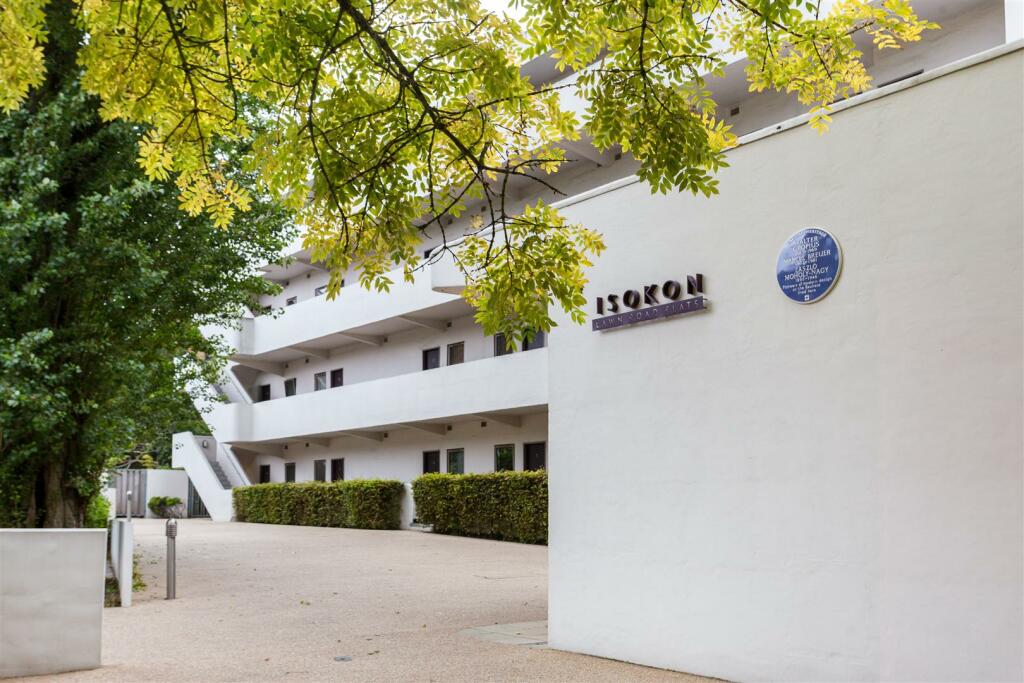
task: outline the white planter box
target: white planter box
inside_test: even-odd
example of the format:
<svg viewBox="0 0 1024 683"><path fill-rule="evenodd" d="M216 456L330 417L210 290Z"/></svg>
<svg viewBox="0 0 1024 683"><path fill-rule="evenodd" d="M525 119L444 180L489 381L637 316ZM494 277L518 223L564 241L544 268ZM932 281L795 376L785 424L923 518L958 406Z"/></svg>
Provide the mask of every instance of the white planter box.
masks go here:
<svg viewBox="0 0 1024 683"><path fill-rule="evenodd" d="M0 677L31 676L100 667L106 543L106 529L0 529Z"/></svg>

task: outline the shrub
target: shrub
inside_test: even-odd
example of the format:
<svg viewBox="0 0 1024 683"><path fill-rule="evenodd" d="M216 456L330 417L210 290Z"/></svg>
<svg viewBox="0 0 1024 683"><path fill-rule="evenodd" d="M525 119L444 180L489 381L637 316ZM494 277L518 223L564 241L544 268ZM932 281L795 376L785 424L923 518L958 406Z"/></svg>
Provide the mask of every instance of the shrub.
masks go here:
<svg viewBox="0 0 1024 683"><path fill-rule="evenodd" d="M110 511L110 501L101 494L96 494L89 502L86 508L84 522L84 526L88 528L106 528L108 524L108 520Z"/></svg>
<svg viewBox="0 0 1024 683"><path fill-rule="evenodd" d="M538 544L547 544L548 507L547 475L544 471L454 475L446 474L429 474L421 476L412 483L418 521L433 525L434 532Z"/></svg>
<svg viewBox="0 0 1024 683"><path fill-rule="evenodd" d="M181 504L182 500L180 498L171 496L166 497L162 496L154 496L149 499L148 504L149 509L155 514L160 517L168 517L173 515L175 511L172 508Z"/></svg>
<svg viewBox="0 0 1024 683"><path fill-rule="evenodd" d="M401 503L404 488L401 482L393 480L351 480L328 483L317 482L261 484L233 489L235 517L238 521L277 524L374 529L398 529L400 525Z"/></svg>

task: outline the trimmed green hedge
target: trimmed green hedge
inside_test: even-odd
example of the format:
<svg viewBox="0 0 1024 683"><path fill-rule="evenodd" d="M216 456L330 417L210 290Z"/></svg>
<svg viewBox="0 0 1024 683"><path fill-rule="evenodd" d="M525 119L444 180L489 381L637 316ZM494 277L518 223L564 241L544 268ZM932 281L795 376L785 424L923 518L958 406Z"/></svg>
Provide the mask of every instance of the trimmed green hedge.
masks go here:
<svg viewBox="0 0 1024 683"><path fill-rule="evenodd" d="M412 483L417 519L421 522L433 525L433 530L438 533L478 537L535 544L546 544L548 523L548 492L546 471L540 471L453 475L449 474L429 474L421 476Z"/></svg>
<svg viewBox="0 0 1024 683"><path fill-rule="evenodd" d="M403 492L403 483L392 480L351 480L335 482L272 483L233 488L235 517L238 521L275 524L376 529L398 529L400 525L401 503Z"/></svg>

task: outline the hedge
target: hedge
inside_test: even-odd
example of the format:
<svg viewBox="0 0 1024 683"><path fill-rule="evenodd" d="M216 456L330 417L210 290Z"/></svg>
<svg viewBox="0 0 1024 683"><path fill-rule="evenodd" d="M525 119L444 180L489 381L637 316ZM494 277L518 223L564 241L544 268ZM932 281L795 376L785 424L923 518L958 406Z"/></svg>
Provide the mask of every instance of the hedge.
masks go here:
<svg viewBox="0 0 1024 683"><path fill-rule="evenodd" d="M421 476L412 483L418 521L433 525L433 532L536 544L547 544L548 500L547 477L546 471L538 471L456 475L446 474L429 474Z"/></svg>
<svg viewBox="0 0 1024 683"><path fill-rule="evenodd" d="M233 488L233 496L235 516L237 521L276 524L374 529L399 529L403 483L393 480L350 480L334 482L272 483Z"/></svg>
<svg viewBox="0 0 1024 683"><path fill-rule="evenodd" d="M156 515L162 518L174 516L178 513L173 507L181 505L182 500L177 497L154 496L149 499L148 504L148 508Z"/></svg>

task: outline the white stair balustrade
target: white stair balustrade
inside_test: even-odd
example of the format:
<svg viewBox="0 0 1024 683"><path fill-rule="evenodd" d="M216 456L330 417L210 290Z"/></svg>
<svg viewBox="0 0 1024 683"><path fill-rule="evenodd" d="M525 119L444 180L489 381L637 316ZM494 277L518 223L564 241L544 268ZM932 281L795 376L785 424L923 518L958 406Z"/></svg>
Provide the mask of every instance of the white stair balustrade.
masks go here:
<svg viewBox="0 0 1024 683"><path fill-rule="evenodd" d="M214 521L231 521L233 517L232 484L229 476L223 465L217 458L218 444L211 436L197 436L189 432L176 433L173 438L172 466L184 468L196 490Z"/></svg>

